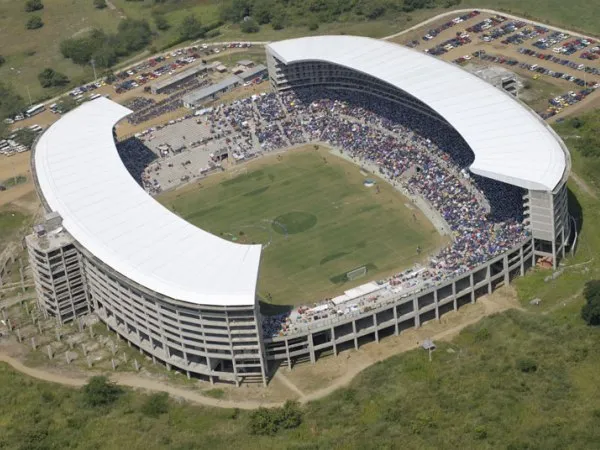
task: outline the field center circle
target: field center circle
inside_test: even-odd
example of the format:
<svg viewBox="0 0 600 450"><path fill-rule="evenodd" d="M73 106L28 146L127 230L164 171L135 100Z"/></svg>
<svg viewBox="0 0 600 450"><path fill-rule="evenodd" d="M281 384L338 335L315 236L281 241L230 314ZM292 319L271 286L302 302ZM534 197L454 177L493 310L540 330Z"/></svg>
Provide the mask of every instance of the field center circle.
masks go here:
<svg viewBox="0 0 600 450"><path fill-rule="evenodd" d="M297 234L308 230L312 228L316 225L318 220L316 215L301 211L295 211L283 214L275 218L272 223L272 227L274 231L280 234Z"/></svg>

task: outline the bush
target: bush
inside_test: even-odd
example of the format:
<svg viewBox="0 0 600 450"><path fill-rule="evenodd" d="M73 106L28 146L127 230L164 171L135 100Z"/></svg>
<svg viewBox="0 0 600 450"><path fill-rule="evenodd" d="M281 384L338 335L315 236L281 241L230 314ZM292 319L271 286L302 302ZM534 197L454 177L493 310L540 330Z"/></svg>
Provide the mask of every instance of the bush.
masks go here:
<svg viewBox="0 0 600 450"><path fill-rule="evenodd" d="M93 0L93 4L96 9L103 9L107 7L107 5L106 0Z"/></svg>
<svg viewBox="0 0 600 450"><path fill-rule="evenodd" d="M1 54L0 57L0 66L2 66L6 61L5 56L4 58Z"/></svg>
<svg viewBox="0 0 600 450"><path fill-rule="evenodd" d="M537 363L533 360L529 358L522 358L517 361L517 367L521 372L526 373L533 373L537 371Z"/></svg>
<svg viewBox="0 0 600 450"><path fill-rule="evenodd" d="M50 68L46 68L38 74L38 78L40 85L44 88L59 86L63 86L69 83L69 80L67 76L61 73L57 72Z"/></svg>
<svg viewBox="0 0 600 450"><path fill-rule="evenodd" d="M241 22L240 27L241 31L245 33L255 33L259 31L260 27L256 20L251 17L247 17L249 18L246 18Z"/></svg>
<svg viewBox="0 0 600 450"><path fill-rule="evenodd" d="M600 280L594 280L586 283L584 290L584 295L586 302L581 311L581 317L590 326L600 326Z"/></svg>
<svg viewBox="0 0 600 450"><path fill-rule="evenodd" d="M104 376L95 376L90 378L90 379L83 389L83 396L85 404L92 407L108 406L116 402L123 393L123 389L112 382L110 382L108 378Z"/></svg>
<svg viewBox="0 0 600 450"><path fill-rule="evenodd" d="M183 20L179 28L179 34L182 41L196 39L205 35L205 31L200 22L194 15L187 15Z"/></svg>
<svg viewBox="0 0 600 450"><path fill-rule="evenodd" d="M250 414L249 427L250 434L261 435L274 435L281 429L290 429L297 428L302 422L302 413L298 402L292 401L287 401L282 408L260 408Z"/></svg>
<svg viewBox="0 0 600 450"><path fill-rule="evenodd" d="M151 417L157 417L168 412L169 407L168 400L168 394L164 392L159 393L155 393L148 396L148 397L142 406L141 410L144 415Z"/></svg>
<svg viewBox="0 0 600 450"><path fill-rule="evenodd" d="M214 38L220 35L221 33L222 32L218 29L214 29L212 30L211 30L206 33L206 38Z"/></svg>
<svg viewBox="0 0 600 450"><path fill-rule="evenodd" d="M25 3L25 11L28 12L32 12L40 10L44 8L44 6L41 0L27 0Z"/></svg>
<svg viewBox="0 0 600 450"><path fill-rule="evenodd" d="M42 20L40 16L31 16L26 23L26 28L31 30L40 28L44 25Z"/></svg>
<svg viewBox="0 0 600 450"><path fill-rule="evenodd" d="M159 13L155 13L153 16L154 22L158 30L164 31L170 28L170 25L168 21L164 15Z"/></svg>
<svg viewBox="0 0 600 450"><path fill-rule="evenodd" d="M315 31L319 28L319 24L317 20L316 19L312 19L308 24L308 29L311 31Z"/></svg>

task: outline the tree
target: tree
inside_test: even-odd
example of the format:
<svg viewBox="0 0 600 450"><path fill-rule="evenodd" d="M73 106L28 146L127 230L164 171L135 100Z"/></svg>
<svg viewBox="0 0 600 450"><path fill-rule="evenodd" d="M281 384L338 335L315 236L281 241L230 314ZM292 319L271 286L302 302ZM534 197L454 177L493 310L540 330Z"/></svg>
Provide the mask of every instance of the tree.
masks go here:
<svg viewBox="0 0 600 450"><path fill-rule="evenodd" d="M46 68L38 74L38 79L42 87L46 88L58 86L63 86L68 84L69 80L67 76L61 73L57 72L51 68Z"/></svg>
<svg viewBox="0 0 600 450"><path fill-rule="evenodd" d="M319 27L319 23L317 18L315 17L314 17L309 20L308 27L310 31L314 31L318 29Z"/></svg>
<svg viewBox="0 0 600 450"><path fill-rule="evenodd" d="M594 280L586 283L584 290L584 297L586 300L586 304L582 307L581 314L582 319L590 326L600 326L600 280Z"/></svg>
<svg viewBox="0 0 600 450"><path fill-rule="evenodd" d="M386 9L386 3L382 0L371 0L364 5L362 11L366 18L373 20L381 16L385 13Z"/></svg>
<svg viewBox="0 0 600 450"><path fill-rule="evenodd" d="M1 55L0 56L0 66L2 66L6 61L5 57Z"/></svg>
<svg viewBox="0 0 600 450"><path fill-rule="evenodd" d="M14 89L11 86L4 84L0 80L0 118L4 119L5 118L14 116L22 111L25 107L25 103L22 97L18 95Z"/></svg>
<svg viewBox="0 0 600 450"><path fill-rule="evenodd" d="M107 5L106 0L93 0L93 4L96 9L103 9L107 7Z"/></svg>
<svg viewBox="0 0 600 450"><path fill-rule="evenodd" d="M70 111L76 107L77 107L77 103L75 99L71 96L67 95L63 97L57 102L57 105L58 109L61 114L64 114Z"/></svg>
<svg viewBox="0 0 600 450"><path fill-rule="evenodd" d="M164 14L159 13L155 13L153 16L154 21L157 28L157 29L162 31L166 30L170 28L170 25Z"/></svg>
<svg viewBox="0 0 600 450"><path fill-rule="evenodd" d="M281 5L276 5L273 11L271 19L271 25L274 30L280 30L284 28L286 23L287 17L285 10Z"/></svg>
<svg viewBox="0 0 600 450"><path fill-rule="evenodd" d="M40 10L44 8L44 6L41 0L27 0L25 3L25 11L28 12L32 12Z"/></svg>
<svg viewBox="0 0 600 450"><path fill-rule="evenodd" d="M179 28L179 35L182 40L190 40L198 38L204 35L204 30L200 22L195 15L187 15L183 20Z"/></svg>
<svg viewBox="0 0 600 450"><path fill-rule="evenodd" d="M247 17L241 22L240 27L241 31L245 33L255 33L259 31L260 30L260 26L259 25L254 18L250 17Z"/></svg>
<svg viewBox="0 0 600 450"><path fill-rule="evenodd" d="M16 141L21 144L30 149L35 141L36 135L34 131L28 128L22 128L16 132Z"/></svg>
<svg viewBox="0 0 600 450"><path fill-rule="evenodd" d="M273 15L274 3L272 0L256 0L252 8L252 16L257 20L258 24L265 24L269 23L273 19Z"/></svg>
<svg viewBox="0 0 600 450"><path fill-rule="evenodd" d="M159 393L156 393L149 395L142 406L141 410L144 415L151 417L157 417L168 412L168 394L163 392Z"/></svg>
<svg viewBox="0 0 600 450"><path fill-rule="evenodd" d="M26 23L26 28L31 30L40 28L43 26L43 22L40 16L31 16Z"/></svg>
<svg viewBox="0 0 600 450"><path fill-rule="evenodd" d="M110 382L108 378L104 376L95 376L90 378L90 379L83 389L84 401L87 405L92 407L107 406L117 401L119 397L123 394L123 390L113 382Z"/></svg>

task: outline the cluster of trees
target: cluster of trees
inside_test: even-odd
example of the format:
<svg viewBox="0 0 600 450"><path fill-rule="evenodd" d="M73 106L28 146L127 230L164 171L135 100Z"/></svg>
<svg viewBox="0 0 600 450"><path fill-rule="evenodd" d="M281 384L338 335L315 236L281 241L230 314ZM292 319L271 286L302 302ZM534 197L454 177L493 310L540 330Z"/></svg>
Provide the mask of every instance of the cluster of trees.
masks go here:
<svg viewBox="0 0 600 450"><path fill-rule="evenodd" d="M260 25L269 24L275 29L281 29L289 25L305 25L312 29L317 29L320 23L327 23L342 19L365 20L373 20L386 15L393 15L414 10L439 6L449 7L459 4L461 0L227 0L221 3L220 15L223 21L239 23L243 32L257 32ZM252 18L249 25L248 18Z"/></svg>
<svg viewBox="0 0 600 450"><path fill-rule="evenodd" d="M4 136L8 128L4 121L5 118L12 117L23 111L25 107L25 102L23 98L17 94L15 90L11 86L0 81L0 136Z"/></svg>
<svg viewBox="0 0 600 450"><path fill-rule="evenodd" d="M26 0L24 8L26 12L33 12L38 11L44 8L44 6L41 0ZM36 29L41 28L44 24L40 16L34 15L27 20L26 24L26 28L32 30Z"/></svg>
<svg viewBox="0 0 600 450"><path fill-rule="evenodd" d="M113 66L120 57L129 55L146 47L152 41L152 31L149 24L144 20L125 19L119 23L118 29L115 34L108 34L100 29L94 29L88 35L78 38L70 38L61 42L60 49L63 56L70 59L75 63L81 65L88 65L93 58L97 67L106 68Z"/></svg>
<svg viewBox="0 0 600 450"><path fill-rule="evenodd" d="M60 86L63 86L69 83L69 80L67 76L50 68L46 68L38 74L38 79L42 87L45 88Z"/></svg>
<svg viewBox="0 0 600 450"><path fill-rule="evenodd" d="M302 412L299 403L294 401L287 401L282 408L260 408L254 411L250 414L248 426L250 434L263 435L273 435L282 429L290 429L297 428L302 422Z"/></svg>
<svg viewBox="0 0 600 450"><path fill-rule="evenodd" d="M581 311L581 315L583 319L588 325L595 326L600 326L600 280L594 280L586 283L584 290L584 297L586 302Z"/></svg>
<svg viewBox="0 0 600 450"><path fill-rule="evenodd" d="M103 9L107 7L107 5L106 0L93 0L93 4L96 9Z"/></svg>

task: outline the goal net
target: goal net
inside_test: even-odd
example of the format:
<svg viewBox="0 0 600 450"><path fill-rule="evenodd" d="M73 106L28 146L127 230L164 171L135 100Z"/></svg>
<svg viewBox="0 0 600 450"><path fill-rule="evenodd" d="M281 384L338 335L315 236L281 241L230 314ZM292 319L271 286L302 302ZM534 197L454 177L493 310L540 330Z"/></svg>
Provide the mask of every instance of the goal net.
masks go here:
<svg viewBox="0 0 600 450"><path fill-rule="evenodd" d="M362 277L366 275L367 273L367 269L366 265L361 267L357 268L347 272L346 277L349 281L352 281Z"/></svg>

